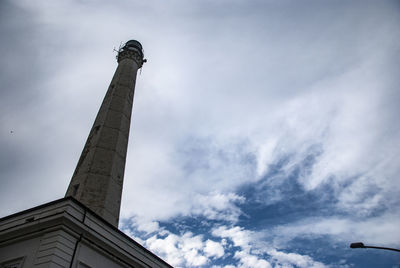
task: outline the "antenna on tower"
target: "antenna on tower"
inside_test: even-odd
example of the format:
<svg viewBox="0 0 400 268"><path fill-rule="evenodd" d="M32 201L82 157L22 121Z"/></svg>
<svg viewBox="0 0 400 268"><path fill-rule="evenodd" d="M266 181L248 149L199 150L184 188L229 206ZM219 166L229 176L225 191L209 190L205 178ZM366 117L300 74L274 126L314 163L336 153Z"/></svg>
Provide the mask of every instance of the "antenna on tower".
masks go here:
<svg viewBox="0 0 400 268"><path fill-rule="evenodd" d="M113 52L117 52L116 58L118 59L118 53L121 52L123 42L121 40L118 50L115 49L115 47L114 45Z"/></svg>

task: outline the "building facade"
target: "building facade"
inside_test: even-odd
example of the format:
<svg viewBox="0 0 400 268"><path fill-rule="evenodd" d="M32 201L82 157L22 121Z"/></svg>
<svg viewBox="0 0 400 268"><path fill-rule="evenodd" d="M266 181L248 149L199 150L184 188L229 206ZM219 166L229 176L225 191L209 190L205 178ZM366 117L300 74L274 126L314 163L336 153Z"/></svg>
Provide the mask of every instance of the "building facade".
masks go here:
<svg viewBox="0 0 400 268"><path fill-rule="evenodd" d="M100 268L113 267L118 268L135 267L171 267L171 266L126 235L75 199L71 197L67 197L21 212L2 218L0 222L0 267L7 268L38 267L36 268L59 267Z"/></svg>

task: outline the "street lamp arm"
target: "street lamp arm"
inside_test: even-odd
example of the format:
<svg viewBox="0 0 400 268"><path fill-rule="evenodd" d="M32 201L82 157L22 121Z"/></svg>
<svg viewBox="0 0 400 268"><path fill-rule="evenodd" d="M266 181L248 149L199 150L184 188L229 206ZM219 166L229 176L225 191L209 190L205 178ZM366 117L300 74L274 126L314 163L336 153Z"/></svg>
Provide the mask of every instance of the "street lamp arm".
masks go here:
<svg viewBox="0 0 400 268"><path fill-rule="evenodd" d="M351 243L350 248L373 248L378 249L389 250L393 251L400 252L400 249L389 248L385 247L368 246L365 246L362 242L359 242L355 243Z"/></svg>
<svg viewBox="0 0 400 268"><path fill-rule="evenodd" d="M395 251L400 252L400 249L396 249L392 248L382 247L368 246L363 246L366 248L370 248L381 249Z"/></svg>

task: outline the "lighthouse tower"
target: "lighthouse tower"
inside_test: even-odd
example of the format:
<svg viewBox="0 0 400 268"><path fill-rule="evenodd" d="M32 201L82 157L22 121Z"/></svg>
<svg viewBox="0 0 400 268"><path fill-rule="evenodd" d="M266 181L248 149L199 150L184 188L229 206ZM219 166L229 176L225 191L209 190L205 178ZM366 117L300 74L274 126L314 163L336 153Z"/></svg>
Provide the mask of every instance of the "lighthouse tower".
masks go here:
<svg viewBox="0 0 400 268"><path fill-rule="evenodd" d="M90 132L64 198L8 216L0 219L0 267L13 268L29 267L46 268L56 267L77 268L133 268L155 267L166 268L171 266L154 254L120 231L118 225L125 165L134 92L137 71L145 63L142 46L138 41L130 40L117 53L118 66L114 75Z"/></svg>
<svg viewBox="0 0 400 268"><path fill-rule="evenodd" d="M83 204L113 225L118 227L121 199L129 133L133 100L135 88L136 76L138 69L142 67L144 60L142 45L138 41L132 40L126 43L120 50L117 57L118 61L118 66L106 94L86 142L67 191L65 197L71 196Z"/></svg>

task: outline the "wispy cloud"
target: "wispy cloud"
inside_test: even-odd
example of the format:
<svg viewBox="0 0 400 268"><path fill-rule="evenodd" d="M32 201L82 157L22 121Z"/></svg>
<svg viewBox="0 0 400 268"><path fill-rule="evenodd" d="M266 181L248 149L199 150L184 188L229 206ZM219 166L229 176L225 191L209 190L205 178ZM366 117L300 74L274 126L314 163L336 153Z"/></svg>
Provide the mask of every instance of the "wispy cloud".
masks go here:
<svg viewBox="0 0 400 268"><path fill-rule="evenodd" d="M367 243L382 245L390 245L394 246L398 245L400 239L400 235L398 231L398 227L400 223L400 216L395 213L386 213L382 215L365 219L350 219L347 217L341 217L337 216L333 217L306 218L295 222L278 226L264 233L273 236L277 245L283 246L285 245L280 243L287 243L291 240L296 238L313 237L323 237L327 236L331 239L337 241L342 241L346 242L351 241L364 241Z"/></svg>

